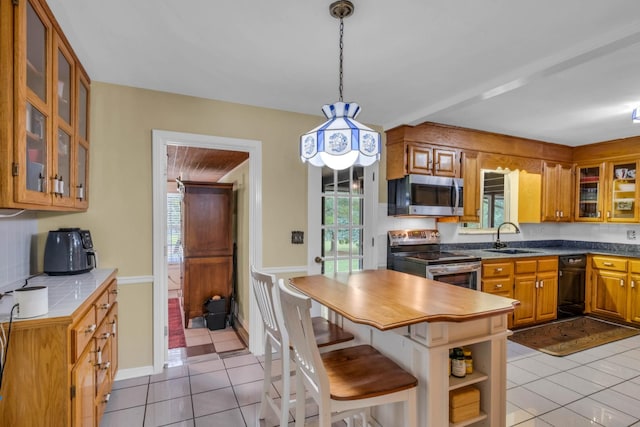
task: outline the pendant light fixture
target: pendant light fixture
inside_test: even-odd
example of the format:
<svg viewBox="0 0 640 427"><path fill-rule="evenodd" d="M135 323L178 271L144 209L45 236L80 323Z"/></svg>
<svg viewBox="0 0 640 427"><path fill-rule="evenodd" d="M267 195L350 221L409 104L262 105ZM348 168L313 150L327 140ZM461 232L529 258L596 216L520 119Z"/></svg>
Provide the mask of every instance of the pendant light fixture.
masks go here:
<svg viewBox="0 0 640 427"><path fill-rule="evenodd" d="M339 43L339 102L323 106L322 110L328 121L306 133L300 137L300 153L302 161L321 167L326 165L332 169L341 170L348 168L353 165L368 166L380 159L381 145L380 134L355 120L360 111L360 106L356 102L343 103L343 40L344 26L343 19L352 15L354 11L354 4L347 0L341 0L333 3L329 7L331 16L340 20Z"/></svg>

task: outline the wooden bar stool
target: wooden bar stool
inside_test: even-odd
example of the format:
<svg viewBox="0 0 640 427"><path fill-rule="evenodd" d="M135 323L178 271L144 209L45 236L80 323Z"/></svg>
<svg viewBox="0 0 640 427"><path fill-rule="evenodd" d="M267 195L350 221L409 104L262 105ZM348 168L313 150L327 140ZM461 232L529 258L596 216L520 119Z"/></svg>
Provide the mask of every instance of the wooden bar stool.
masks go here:
<svg viewBox="0 0 640 427"><path fill-rule="evenodd" d="M288 332L296 365L296 390L298 395L306 390L319 406L319 427L330 427L332 422L363 414L365 409L387 403L404 402L404 418L406 427L417 427L417 379L370 345L361 345L335 350L321 354L315 344L315 338L310 313L311 299L288 288L281 279L279 283L280 301L282 305L285 328ZM295 427L304 426L305 416L305 403L303 399L297 399L296 404ZM366 418L362 423L366 425Z"/></svg>
<svg viewBox="0 0 640 427"><path fill-rule="evenodd" d="M258 421L265 418L267 404L271 407L280 419L280 427L288 426L288 414L290 405L295 401L290 398L291 392L290 382L291 364L290 346L288 334L283 326L282 311L278 289L275 276L270 274L260 273L251 266L251 282L263 323L265 332L265 358L264 379ZM348 342L354 339L354 336L337 325L319 317L311 319L313 331L317 333L315 343L316 348L334 348L335 345ZM281 401L279 407L269 393L271 386L281 378L283 387ZM282 376L272 375L272 353L274 349L281 353ZM304 397L304 388L301 393Z"/></svg>

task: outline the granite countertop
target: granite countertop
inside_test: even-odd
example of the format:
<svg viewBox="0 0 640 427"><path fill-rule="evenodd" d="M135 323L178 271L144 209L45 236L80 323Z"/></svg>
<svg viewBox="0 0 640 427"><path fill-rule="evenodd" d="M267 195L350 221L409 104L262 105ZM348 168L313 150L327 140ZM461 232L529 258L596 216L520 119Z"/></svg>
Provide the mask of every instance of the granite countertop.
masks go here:
<svg viewBox="0 0 640 427"><path fill-rule="evenodd" d="M14 321L28 321L34 319L45 319L58 317L71 316L78 307L116 271L115 269L96 269L89 272L77 275L57 276L50 276L43 274L32 278L28 280L28 286L46 286L48 290L48 313L44 315L36 317L24 319L16 319L14 314ZM14 298L12 294L9 294L0 299L0 322L7 322L9 319L10 312L14 304ZM0 291L5 292L23 286L21 285L4 288Z"/></svg>
<svg viewBox="0 0 640 427"><path fill-rule="evenodd" d="M459 249L449 248L449 250L454 250L458 253L479 257L484 260L511 258L520 258L544 256L564 256L571 255L592 254L618 256L640 259L640 252L635 248L628 248L629 245L620 245L620 248L592 248L565 246L557 246L541 247L535 246L531 247L524 245L510 245L506 248L502 248L502 252L493 251L493 248L471 249ZM516 253L504 252L504 250L512 250L510 249L521 250L524 252Z"/></svg>

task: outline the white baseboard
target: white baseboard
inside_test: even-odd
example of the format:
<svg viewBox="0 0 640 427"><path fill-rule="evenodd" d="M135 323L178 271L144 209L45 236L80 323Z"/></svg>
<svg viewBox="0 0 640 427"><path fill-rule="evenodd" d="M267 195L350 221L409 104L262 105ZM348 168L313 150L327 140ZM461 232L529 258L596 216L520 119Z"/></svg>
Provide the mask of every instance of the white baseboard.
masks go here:
<svg viewBox="0 0 640 427"><path fill-rule="evenodd" d="M115 381L123 380L140 377L148 375L154 375L153 365L149 365L135 368L123 369L118 369L115 379Z"/></svg>

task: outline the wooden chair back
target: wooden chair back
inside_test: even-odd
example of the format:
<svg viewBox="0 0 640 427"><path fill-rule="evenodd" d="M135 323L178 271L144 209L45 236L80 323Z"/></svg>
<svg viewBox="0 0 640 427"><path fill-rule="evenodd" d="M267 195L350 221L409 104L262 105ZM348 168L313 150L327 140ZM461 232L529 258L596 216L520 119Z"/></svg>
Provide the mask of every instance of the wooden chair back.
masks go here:
<svg viewBox="0 0 640 427"><path fill-rule="evenodd" d="M279 307L279 300L274 300L274 293L277 293L276 279L274 275L262 273L255 270L253 266L251 268L251 281L254 293L265 330L266 335L279 347L283 347L283 334L288 348L288 338L285 331L282 327L281 310Z"/></svg>
<svg viewBox="0 0 640 427"><path fill-rule="evenodd" d="M287 331L293 349L292 354L298 369L296 375L302 375L307 391L319 402L323 401L329 404L329 381L316 341L310 313L311 305L311 299L287 287L281 278L279 282L279 296L283 315L284 327Z"/></svg>

